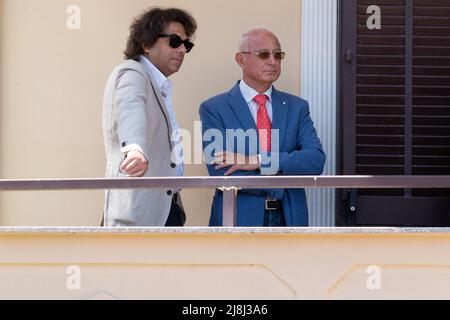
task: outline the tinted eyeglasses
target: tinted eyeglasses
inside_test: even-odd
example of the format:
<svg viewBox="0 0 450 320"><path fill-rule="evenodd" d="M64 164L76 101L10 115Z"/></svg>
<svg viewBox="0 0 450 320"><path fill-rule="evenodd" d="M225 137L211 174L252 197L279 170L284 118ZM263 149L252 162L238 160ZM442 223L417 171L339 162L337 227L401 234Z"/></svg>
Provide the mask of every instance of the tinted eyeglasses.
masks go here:
<svg viewBox="0 0 450 320"><path fill-rule="evenodd" d="M182 40L178 35L174 34L160 34L159 37L170 38L169 45L173 48L177 48L184 44L187 53L191 51L194 46L194 42L193 44L189 39Z"/></svg>
<svg viewBox="0 0 450 320"><path fill-rule="evenodd" d="M285 52L277 51L272 53L269 51L263 50L265 51L251 52L240 52L243 54L249 54L254 55L258 58L262 60L266 60L270 58L271 54L273 55L276 60L283 60L285 56L286 53Z"/></svg>

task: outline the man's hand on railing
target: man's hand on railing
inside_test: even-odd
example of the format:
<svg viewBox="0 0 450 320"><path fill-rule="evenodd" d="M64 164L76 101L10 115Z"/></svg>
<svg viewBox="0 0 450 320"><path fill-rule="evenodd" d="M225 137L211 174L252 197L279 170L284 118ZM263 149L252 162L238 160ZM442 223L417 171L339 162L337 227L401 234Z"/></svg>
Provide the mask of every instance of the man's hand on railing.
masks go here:
<svg viewBox="0 0 450 320"><path fill-rule="evenodd" d="M148 162L142 153L136 150L132 150L127 153L125 158L120 168L123 174L127 175L129 177L143 177L148 169Z"/></svg>
<svg viewBox="0 0 450 320"><path fill-rule="evenodd" d="M233 173L240 170L247 171L252 171L256 170L260 168L260 163L257 155L248 156L240 154L229 152L218 152L214 154L215 158L212 162L213 165L216 165L215 169L218 170L225 168L232 167L223 174L226 176L230 175Z"/></svg>

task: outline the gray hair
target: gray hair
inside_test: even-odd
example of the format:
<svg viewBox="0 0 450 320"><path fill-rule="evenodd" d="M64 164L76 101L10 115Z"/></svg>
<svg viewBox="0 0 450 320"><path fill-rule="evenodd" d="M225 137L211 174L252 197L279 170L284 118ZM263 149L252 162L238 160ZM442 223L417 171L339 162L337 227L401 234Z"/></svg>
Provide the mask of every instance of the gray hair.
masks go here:
<svg viewBox="0 0 450 320"><path fill-rule="evenodd" d="M256 34L264 33L268 33L272 35L278 40L278 39L274 33L266 28L262 27L255 27L242 34L242 35L239 42L239 46L238 49L240 52L249 50L248 45L249 42L252 36Z"/></svg>

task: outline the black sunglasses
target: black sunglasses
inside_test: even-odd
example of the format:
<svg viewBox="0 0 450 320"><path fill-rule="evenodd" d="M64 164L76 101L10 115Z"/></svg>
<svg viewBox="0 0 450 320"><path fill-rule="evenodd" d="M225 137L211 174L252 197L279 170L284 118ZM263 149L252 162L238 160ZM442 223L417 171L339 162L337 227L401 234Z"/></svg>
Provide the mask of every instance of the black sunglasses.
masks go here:
<svg viewBox="0 0 450 320"><path fill-rule="evenodd" d="M181 46L181 44L185 44L184 45L188 54L192 49L194 47L194 43L193 43L188 39L182 40L178 35L174 34L160 34L159 37L170 38L169 45L173 48L177 48Z"/></svg>
<svg viewBox="0 0 450 320"><path fill-rule="evenodd" d="M243 54L249 54L254 55L260 59L263 60L269 59L271 55L272 54L276 60L283 60L285 57L285 52L277 51L270 53L272 52L268 51L263 50L265 51L251 52L240 52Z"/></svg>

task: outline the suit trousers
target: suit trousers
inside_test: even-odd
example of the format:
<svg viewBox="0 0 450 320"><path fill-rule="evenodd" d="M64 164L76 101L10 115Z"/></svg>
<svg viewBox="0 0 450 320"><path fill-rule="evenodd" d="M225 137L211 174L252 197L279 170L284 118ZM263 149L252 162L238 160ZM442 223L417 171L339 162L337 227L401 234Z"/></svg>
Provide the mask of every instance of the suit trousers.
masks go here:
<svg viewBox="0 0 450 320"><path fill-rule="evenodd" d="M271 227L285 227L286 223L283 210L282 209L278 209L276 210L265 210L264 217L264 226Z"/></svg>
<svg viewBox="0 0 450 320"><path fill-rule="evenodd" d="M172 198L172 202L169 215L167 220L165 226L170 227L179 227L184 226L184 225L186 221L186 216L181 200L179 193L175 193Z"/></svg>

